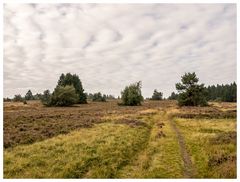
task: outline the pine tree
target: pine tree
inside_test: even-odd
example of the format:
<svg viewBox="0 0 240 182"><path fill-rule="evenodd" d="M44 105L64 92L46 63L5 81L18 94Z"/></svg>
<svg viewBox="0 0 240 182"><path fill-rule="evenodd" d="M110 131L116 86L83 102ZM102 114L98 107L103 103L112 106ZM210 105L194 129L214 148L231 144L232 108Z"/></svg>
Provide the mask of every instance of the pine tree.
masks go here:
<svg viewBox="0 0 240 182"><path fill-rule="evenodd" d="M31 90L28 90L28 91L25 96L25 100L34 100L33 94L32 94Z"/></svg>
<svg viewBox="0 0 240 182"><path fill-rule="evenodd" d="M199 80L196 75L194 71L193 73L185 73L181 78L181 83L177 83L176 85L176 89L177 89L179 93L178 100L178 104L181 106L205 106L207 105L206 98L206 90L203 83L199 85L198 82Z"/></svg>

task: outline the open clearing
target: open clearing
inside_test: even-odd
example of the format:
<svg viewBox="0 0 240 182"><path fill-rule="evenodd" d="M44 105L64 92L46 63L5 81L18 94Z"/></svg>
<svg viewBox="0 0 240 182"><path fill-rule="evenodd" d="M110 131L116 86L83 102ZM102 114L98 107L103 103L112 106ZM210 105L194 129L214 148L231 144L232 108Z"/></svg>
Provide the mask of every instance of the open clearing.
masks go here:
<svg viewBox="0 0 240 182"><path fill-rule="evenodd" d="M70 107L43 107L37 100L24 105L20 103L4 103L4 178L236 178L236 103L210 103L210 107L178 107L175 101L145 101L142 106L126 107L117 105L117 101L109 101L105 103L92 103Z"/></svg>

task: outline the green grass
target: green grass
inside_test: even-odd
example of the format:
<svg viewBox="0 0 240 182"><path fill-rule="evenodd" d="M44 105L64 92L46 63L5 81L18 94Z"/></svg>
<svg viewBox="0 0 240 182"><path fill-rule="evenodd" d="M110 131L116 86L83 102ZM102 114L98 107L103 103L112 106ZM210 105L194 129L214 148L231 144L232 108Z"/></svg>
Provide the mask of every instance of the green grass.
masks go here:
<svg viewBox="0 0 240 182"><path fill-rule="evenodd" d="M186 177L186 160L184 165L180 150L178 129L185 141L187 152L193 163L194 173L196 168L197 171L196 178L236 178L236 119L232 118L218 119L214 119L215 113L225 114L212 106L203 108L195 107L178 108L175 103L165 102L146 102L143 106L131 107L120 107L111 103L104 103L90 104L66 109L62 108L44 108L37 112L20 112L16 111L6 112L4 122L4 143L8 144L4 150L4 178L182 178ZM182 114L191 115L203 114L207 113L212 116L208 118L184 118ZM175 130L170 121L175 122L178 130ZM185 149L185 145L181 145L181 149ZM183 118L178 118L179 112ZM232 110L234 105L228 108ZM224 110L228 106L224 105Z"/></svg>
<svg viewBox="0 0 240 182"><path fill-rule="evenodd" d="M149 130L147 127L139 127L133 128L126 125L118 124L107 123L96 125L95 127L88 129L83 129L71 133L67 135L63 135L50 139L30 145L20 146L4 151L4 178L83 178L87 177L96 178L114 178L117 174L119 170L130 162L133 156L135 156L148 140Z"/></svg>
<svg viewBox="0 0 240 182"><path fill-rule="evenodd" d="M147 124L140 126L133 126L126 124L116 124L114 119L106 123L96 125L92 128L84 128L66 135L62 135L29 145L23 145L10 149L5 150L4 155L4 177L7 178L183 178L183 166L176 137L169 124L162 114L157 113L153 115L143 115L138 117L138 120ZM167 136L159 138L158 134L161 130ZM165 123L161 129L158 123Z"/></svg>
<svg viewBox="0 0 240 182"><path fill-rule="evenodd" d="M122 178L183 178L183 163L180 154L178 142L175 134L171 128L163 113L159 113L151 118L152 124L152 128L150 137L147 146L140 153L133 162L123 168L120 173L119 177ZM162 132L167 136L159 138L158 135L159 131L164 131ZM164 123L164 125L161 129L158 125L160 123Z"/></svg>
<svg viewBox="0 0 240 182"><path fill-rule="evenodd" d="M232 132L236 132L236 119L191 119L175 118L174 120L177 124L181 131L185 139L187 147L189 152L192 157L192 160L197 169L198 173L198 178L236 178L236 144L231 141L231 139L229 143L220 143L214 144L210 142L220 136L226 137L226 133Z"/></svg>

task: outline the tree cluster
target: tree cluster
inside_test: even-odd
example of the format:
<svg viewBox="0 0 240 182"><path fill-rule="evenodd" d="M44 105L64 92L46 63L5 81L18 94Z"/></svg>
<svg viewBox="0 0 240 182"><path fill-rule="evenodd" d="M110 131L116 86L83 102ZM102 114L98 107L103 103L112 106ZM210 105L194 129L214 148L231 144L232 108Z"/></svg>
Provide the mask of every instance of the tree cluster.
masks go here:
<svg viewBox="0 0 240 182"><path fill-rule="evenodd" d="M93 100L91 101L95 100L94 97L95 94L95 98L98 97L99 98L104 97L106 101L107 100L112 100L117 99L112 95L103 94L103 95L99 92L97 93L87 93L86 95L88 100ZM101 101L101 99L97 99L99 101ZM101 97L98 96L101 94Z"/></svg>
<svg viewBox="0 0 240 182"><path fill-rule="evenodd" d="M174 92L172 92L170 96L169 95L168 100L177 100L178 96L179 95Z"/></svg>
<svg viewBox="0 0 240 182"><path fill-rule="evenodd" d="M104 94L102 95L99 91L98 93L94 93L92 97L92 101L97 102L106 102L106 95Z"/></svg>
<svg viewBox="0 0 240 182"><path fill-rule="evenodd" d="M158 92L157 89L155 89L151 98L149 99L152 100L162 100L163 99L162 96L163 98L163 93L162 92Z"/></svg>
<svg viewBox="0 0 240 182"><path fill-rule="evenodd" d="M213 85L207 87L207 100L210 101L215 101L232 102L236 102L237 100L237 86L235 82L232 82L234 83L223 85L218 85L217 83L217 86Z"/></svg>
<svg viewBox="0 0 240 182"><path fill-rule="evenodd" d="M18 94L14 96L13 101L16 102L23 102L24 100L24 98L19 94Z"/></svg>
<svg viewBox="0 0 240 182"><path fill-rule="evenodd" d="M76 94L78 94L78 98L79 96L77 103L81 104L83 103L87 103L87 100L86 93L84 93L84 89L83 89L81 81L78 76L79 75L73 74L73 75L69 73L65 74L67 75L61 74L61 75L58 81L57 87L60 86L64 87L68 85L72 85L75 89Z"/></svg>
<svg viewBox="0 0 240 182"><path fill-rule="evenodd" d="M62 73L58 81L57 85L52 94L51 94L49 90L44 91L44 92L41 98L42 103L47 106L70 106L77 103L84 104L82 103L87 103L87 99L86 95L82 86L82 84L79 78L76 74L72 74L68 73L66 75Z"/></svg>
<svg viewBox="0 0 240 182"><path fill-rule="evenodd" d="M81 81L77 75L68 73L66 74L61 74L61 75L52 94L49 90L45 90L43 94L38 94L33 95L30 89L23 98L20 94L14 96L12 100L18 102L22 102L28 100L35 100L40 99L45 106L69 106L75 104L80 104L87 103L87 99L100 102L104 102L108 99L115 99L114 95L109 95L101 94L101 92L90 94L84 93L84 90ZM177 100L179 106L206 106L208 101L214 101L237 102L237 86L235 82L230 84L222 85L214 85L206 87L202 84L198 84L199 80L194 72L192 73L186 73L181 77L181 81L175 85L178 93L172 92L168 99L171 100ZM118 104L123 105L132 106L141 105L141 102L144 100L141 91L142 86L141 81L128 85L121 93L121 98L122 102ZM163 93L158 91L155 89L152 96L149 100L163 100ZM12 101L8 98L4 99L4 101Z"/></svg>

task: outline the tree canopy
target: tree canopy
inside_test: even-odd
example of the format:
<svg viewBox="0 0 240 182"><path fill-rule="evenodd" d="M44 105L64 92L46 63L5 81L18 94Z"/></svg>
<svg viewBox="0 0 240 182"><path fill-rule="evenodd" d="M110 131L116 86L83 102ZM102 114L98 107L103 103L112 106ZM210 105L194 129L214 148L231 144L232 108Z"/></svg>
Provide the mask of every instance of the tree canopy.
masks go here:
<svg viewBox="0 0 240 182"><path fill-rule="evenodd" d="M199 79L197 77L195 73L195 72L191 73L185 73L181 78L181 83L177 83L176 85L176 89L177 89L179 93L178 98L178 104L181 106L207 106L206 95L207 94L206 89L204 86L204 84L198 84Z"/></svg>
<svg viewBox="0 0 240 182"><path fill-rule="evenodd" d="M236 102L237 100L237 86L235 82L232 82L234 83L223 85L224 84L220 85L218 83L215 87L215 85L208 86L207 89L207 100L211 101L215 101L232 102Z"/></svg>
<svg viewBox="0 0 240 182"><path fill-rule="evenodd" d="M28 90L28 91L25 96L25 100L34 100L34 97L31 91L32 90Z"/></svg>
<svg viewBox="0 0 240 182"><path fill-rule="evenodd" d="M178 96L179 95L174 92L172 92L170 96L169 95L168 100L177 100Z"/></svg>
<svg viewBox="0 0 240 182"><path fill-rule="evenodd" d="M157 89L155 89L152 96L151 100L162 100L163 93L162 92L158 92Z"/></svg>
<svg viewBox="0 0 240 182"><path fill-rule="evenodd" d="M84 91L81 81L78 76L79 75L68 73L66 75L62 73L58 81L57 87L58 86L62 86L71 85L75 88L76 92L78 95L78 102L76 102L81 104L83 103L87 103L87 98L85 93L84 92Z"/></svg>
<svg viewBox="0 0 240 182"><path fill-rule="evenodd" d="M122 105L126 105L131 106L141 105L142 100L143 102L143 97L141 93L141 81L139 81L139 82L131 84L130 85L125 87L125 88L121 93Z"/></svg>
<svg viewBox="0 0 240 182"><path fill-rule="evenodd" d="M98 93L94 93L92 99L92 101L105 102L106 102L106 95L104 94L102 95L99 91Z"/></svg>
<svg viewBox="0 0 240 182"><path fill-rule="evenodd" d="M77 94L75 89L74 86L70 85L65 85L67 86L57 86L54 91L52 95L52 97L51 104L57 106L69 106L77 103L79 100L78 94Z"/></svg>
<svg viewBox="0 0 240 182"><path fill-rule="evenodd" d="M51 106L52 103L50 102L52 102L51 97L52 97L50 91L49 90L45 90L43 93L43 94L40 98L40 99L43 104L43 105L47 106Z"/></svg>

